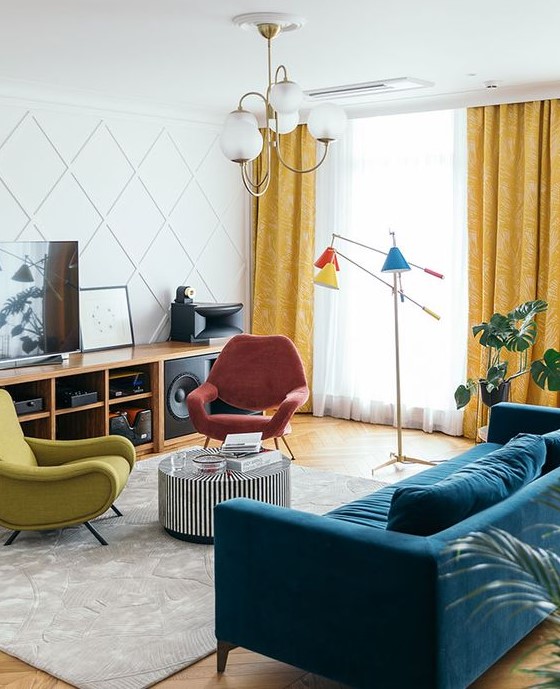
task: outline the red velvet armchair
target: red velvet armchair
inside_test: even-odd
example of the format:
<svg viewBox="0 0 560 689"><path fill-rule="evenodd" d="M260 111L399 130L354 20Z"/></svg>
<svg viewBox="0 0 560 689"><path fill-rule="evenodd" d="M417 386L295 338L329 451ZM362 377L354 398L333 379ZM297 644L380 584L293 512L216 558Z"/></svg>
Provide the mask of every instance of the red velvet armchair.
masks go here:
<svg viewBox="0 0 560 689"><path fill-rule="evenodd" d="M206 382L190 393L186 399L191 420L197 432L206 436L205 448L211 439L223 441L228 433L262 432L263 439L273 438L278 449L278 438L282 438L293 460L293 454L284 436L290 431L289 422L296 410L306 402L309 392L301 359L296 348L290 339L282 335L264 336L242 334L234 337L226 344L212 368ZM265 416L245 414L209 414L204 406L218 399L236 408L254 411L276 410L272 416Z"/></svg>

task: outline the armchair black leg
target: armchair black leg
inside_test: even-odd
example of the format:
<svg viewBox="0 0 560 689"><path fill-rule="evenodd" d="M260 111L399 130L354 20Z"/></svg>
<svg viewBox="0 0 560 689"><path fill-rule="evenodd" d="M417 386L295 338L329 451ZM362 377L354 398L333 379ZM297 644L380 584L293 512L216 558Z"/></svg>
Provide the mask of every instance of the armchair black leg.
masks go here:
<svg viewBox="0 0 560 689"><path fill-rule="evenodd" d="M22 531L16 530L12 532L12 533L6 541L5 540L4 546L8 546L12 544L17 537L21 532Z"/></svg>
<svg viewBox="0 0 560 689"><path fill-rule="evenodd" d="M119 509L113 504L112 503L111 508L117 516L123 516Z"/></svg>
<svg viewBox="0 0 560 689"><path fill-rule="evenodd" d="M226 666L229 652L238 646L228 642L218 641L217 646L217 672L222 674L225 670Z"/></svg>
<svg viewBox="0 0 560 689"><path fill-rule="evenodd" d="M85 527L93 534L100 543L102 545L107 547L108 543L94 527L87 521L83 523Z"/></svg>

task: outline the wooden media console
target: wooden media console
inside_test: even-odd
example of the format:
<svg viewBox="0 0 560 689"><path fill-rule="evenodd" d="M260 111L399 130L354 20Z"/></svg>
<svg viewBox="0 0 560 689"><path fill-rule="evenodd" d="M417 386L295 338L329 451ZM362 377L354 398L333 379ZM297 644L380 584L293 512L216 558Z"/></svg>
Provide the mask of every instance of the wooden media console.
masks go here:
<svg viewBox="0 0 560 689"><path fill-rule="evenodd" d="M168 342L84 353L72 354L63 363L5 369L0 370L0 387L5 388L16 401L38 399L42 400L42 410L19 414L19 419L25 434L32 437L67 440L92 437L109 434L109 418L112 410L127 404L151 410L152 440L135 446L139 455L162 452L181 443L185 436L165 439L166 391L164 381L165 363L172 360L193 357L205 357L214 360L223 346L190 345L185 342ZM143 392L114 398L110 396L109 386L112 373L128 372L142 372L145 388ZM97 401L79 406L68 406L60 401L62 390L93 392L97 394Z"/></svg>

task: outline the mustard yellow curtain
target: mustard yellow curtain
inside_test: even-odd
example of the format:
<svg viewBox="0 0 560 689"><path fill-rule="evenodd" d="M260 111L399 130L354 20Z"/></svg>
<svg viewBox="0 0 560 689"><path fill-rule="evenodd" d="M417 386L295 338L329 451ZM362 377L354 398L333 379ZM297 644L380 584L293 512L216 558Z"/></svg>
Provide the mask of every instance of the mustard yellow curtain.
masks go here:
<svg viewBox="0 0 560 689"><path fill-rule="evenodd" d="M297 174L281 166L274 151L271 162L271 181L267 193L253 201L252 215L253 233L253 299L252 332L256 334L282 334L292 339L302 358L310 388L312 379L313 297L313 272L315 217L315 173ZM316 143L303 124L291 133L281 137L281 157L293 167L306 169L313 166L316 160ZM262 156L255 163L253 172L257 177L262 171L263 163ZM300 411L310 411L312 403L308 402Z"/></svg>
<svg viewBox="0 0 560 689"><path fill-rule="evenodd" d="M468 173L469 325L488 320L494 312L507 312L525 300L544 299L549 303L548 311L538 317L539 337L530 357L538 359L548 347L558 348L560 340L560 100L553 100L472 108L468 110ZM560 394L541 391L526 374L512 383L511 401L559 406ZM469 329L468 344L468 376L476 379L483 373L486 355ZM476 410L474 402L466 410L464 432L469 437L474 437L476 430Z"/></svg>

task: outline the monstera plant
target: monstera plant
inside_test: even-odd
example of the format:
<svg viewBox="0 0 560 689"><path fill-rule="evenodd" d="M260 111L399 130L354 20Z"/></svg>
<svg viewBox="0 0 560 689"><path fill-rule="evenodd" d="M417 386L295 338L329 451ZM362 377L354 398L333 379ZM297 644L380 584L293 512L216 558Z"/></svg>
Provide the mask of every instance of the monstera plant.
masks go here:
<svg viewBox="0 0 560 689"><path fill-rule="evenodd" d="M472 334L487 351L485 370L480 380L468 379L466 383L459 386L455 392L455 400L458 409L466 406L474 395L480 390L483 402L490 405L502 398L499 393L503 391L508 391L510 382L514 379L530 372L532 379L540 388L552 391L560 391L560 352L552 348L546 350L542 358L529 362L528 350L536 343L538 332L536 316L548 309L548 302L541 300L532 300L521 304L506 314L494 313L488 322L483 322L472 327ZM505 352L515 353L518 366L514 372L509 372L509 361L503 357Z"/></svg>

